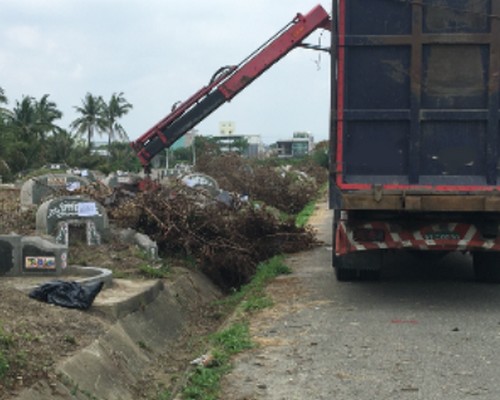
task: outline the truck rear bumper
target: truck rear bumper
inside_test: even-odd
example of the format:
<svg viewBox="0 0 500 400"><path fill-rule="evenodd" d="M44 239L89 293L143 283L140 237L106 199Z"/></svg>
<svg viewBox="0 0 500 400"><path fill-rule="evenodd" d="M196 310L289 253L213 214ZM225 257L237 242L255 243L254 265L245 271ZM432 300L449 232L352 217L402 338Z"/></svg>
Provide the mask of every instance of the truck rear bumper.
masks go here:
<svg viewBox="0 0 500 400"><path fill-rule="evenodd" d="M398 249L426 251L443 251L447 252L458 251L500 251L500 236L497 229L492 231L490 226L487 232L474 224L466 223L432 223L414 228L409 228L397 223L376 221L367 223L350 224L346 221L339 221L335 234L335 255L340 256L351 253L363 251Z"/></svg>

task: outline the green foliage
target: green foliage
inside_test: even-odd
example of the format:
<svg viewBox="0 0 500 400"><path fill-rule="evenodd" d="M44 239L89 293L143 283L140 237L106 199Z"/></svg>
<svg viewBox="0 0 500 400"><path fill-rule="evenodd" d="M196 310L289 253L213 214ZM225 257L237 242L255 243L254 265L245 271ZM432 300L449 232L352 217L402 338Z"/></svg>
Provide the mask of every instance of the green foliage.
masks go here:
<svg viewBox="0 0 500 400"><path fill-rule="evenodd" d="M318 200L317 199L322 197L328 189L328 184L325 183L320 189L316 199L308 203L303 209L300 213L298 213L295 219L296 226L301 227L305 226L314 212Z"/></svg>
<svg viewBox="0 0 500 400"><path fill-rule="evenodd" d="M188 383L183 391L183 400L217 400L220 382L221 378L231 369L230 359L233 355L254 347L249 330L248 322L240 321L209 337L209 344L212 349L213 360L210 367L199 366L191 373ZM264 288L272 279L280 275L291 273L290 268L284 264L282 255L260 264L254 277L250 283L242 288L221 304L232 308L238 305L243 312L254 311L272 305L272 301L264 295Z"/></svg>
<svg viewBox="0 0 500 400"><path fill-rule="evenodd" d="M110 147L113 141L117 139L129 141L125 130L119 122L119 119L128 113L133 107L125 98L123 92L118 93L113 93L109 101L103 105L102 116L104 120L105 132L108 137L108 150L111 151Z"/></svg>
<svg viewBox="0 0 500 400"><path fill-rule="evenodd" d="M212 341L218 351L225 356L231 356L253 347L253 344L250 337L248 324L244 323L236 323L228 328L213 335Z"/></svg>
<svg viewBox="0 0 500 400"><path fill-rule="evenodd" d="M257 273L252 281L248 286L252 289L262 288L273 279L280 275L289 274L291 273L291 269L284 263L284 256L276 256L265 262L260 264L257 269Z"/></svg>
<svg viewBox="0 0 500 400"><path fill-rule="evenodd" d="M87 146L88 152L90 152L91 146L91 142L95 134L101 134L105 130L106 124L104 113L105 104L101 96L95 96L89 93L87 93L81 103L81 106L74 106L75 109L80 116L71 123L71 128L75 130L80 137L85 137L87 141Z"/></svg>
<svg viewBox="0 0 500 400"><path fill-rule="evenodd" d="M212 354L214 359L210 368L202 366L197 367L189 377L189 384L183 389L183 399L190 400L217 400L220 383L221 378L232 368L229 362L231 356L245 350L250 349L254 346L251 340L248 324L244 323L235 323L226 329L213 335L209 340L213 348Z"/></svg>
<svg viewBox="0 0 500 400"><path fill-rule="evenodd" d="M156 400L168 400L172 399L172 392L168 390L159 390L156 396Z"/></svg>
<svg viewBox="0 0 500 400"><path fill-rule="evenodd" d="M220 367L209 368L198 367L190 377L189 384L183 391L183 399L188 400L218 400L218 393L220 382L220 380L227 370Z"/></svg>
<svg viewBox="0 0 500 400"><path fill-rule="evenodd" d="M266 306L272 305L272 301L266 299L264 292L266 285L273 279L281 275L290 274L291 270L284 262L284 256L276 256L258 265L257 270L251 282L244 286L227 298L221 301L220 304L225 307L232 308L240 304L245 311L250 311L260 309Z"/></svg>
<svg viewBox="0 0 500 400"><path fill-rule="evenodd" d="M72 167L84 169L99 169L105 172L118 170L139 171L141 167L139 161L128 143L115 143L115 139L129 140L119 121L133 106L125 100L123 93L113 93L109 101L105 102L102 97L87 93L80 106L75 107L78 116L69 126L72 132L66 130L57 125L62 115L55 102L51 101L47 93L38 99L27 95L15 103L11 110L7 108L8 100L4 90L0 87L0 158L0 174L4 181L12 181L19 172L37 169L48 163L65 163ZM98 156L90 152L91 141L96 134L108 136L108 147L109 157Z"/></svg>
<svg viewBox="0 0 500 400"><path fill-rule="evenodd" d="M10 364L6 352L13 343L13 337L8 334L4 331L2 326L0 323L0 380L6 375L10 368Z"/></svg>
<svg viewBox="0 0 500 400"><path fill-rule="evenodd" d="M162 264L158 266L152 266L149 264L143 264L139 266L140 273L141 272L145 277L153 279L162 279L167 277L170 271L168 267L168 266Z"/></svg>
<svg viewBox="0 0 500 400"><path fill-rule="evenodd" d="M65 335L63 339L66 343L73 345L76 345L77 343L77 341L75 337L71 335Z"/></svg>
<svg viewBox="0 0 500 400"><path fill-rule="evenodd" d="M7 373L10 367L10 366L6 357L3 351L0 350L0 381Z"/></svg>
<svg viewBox="0 0 500 400"><path fill-rule="evenodd" d="M172 151L174 160L176 162L192 162L193 156L193 149L190 147L181 147Z"/></svg>
<svg viewBox="0 0 500 400"><path fill-rule="evenodd" d="M309 203L304 208L299 214L298 213L295 219L296 226L301 227L305 226L313 213L316 205L316 201L313 201Z"/></svg>

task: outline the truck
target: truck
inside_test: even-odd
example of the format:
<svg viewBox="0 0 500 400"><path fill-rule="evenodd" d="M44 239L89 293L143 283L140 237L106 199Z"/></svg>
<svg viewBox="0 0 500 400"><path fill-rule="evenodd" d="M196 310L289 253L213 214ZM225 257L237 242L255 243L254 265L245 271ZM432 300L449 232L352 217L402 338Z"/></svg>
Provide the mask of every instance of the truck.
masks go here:
<svg viewBox="0 0 500 400"><path fill-rule="evenodd" d="M472 255L474 273L477 281L500 283L500 140L500 0L397 0L336 0L333 7L332 84L330 152L330 203L333 210L333 263L337 279L341 281L378 278L388 252L410 251L418 256L445 254L458 251Z"/></svg>

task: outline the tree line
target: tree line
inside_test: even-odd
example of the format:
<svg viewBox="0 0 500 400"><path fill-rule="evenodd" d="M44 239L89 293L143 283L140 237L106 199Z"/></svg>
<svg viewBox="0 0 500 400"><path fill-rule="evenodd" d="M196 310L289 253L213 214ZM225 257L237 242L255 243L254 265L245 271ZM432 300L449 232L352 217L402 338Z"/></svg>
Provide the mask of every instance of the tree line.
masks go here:
<svg viewBox="0 0 500 400"><path fill-rule="evenodd" d="M139 170L139 164L128 143L128 136L120 121L133 107L125 98L123 92L113 93L107 102L102 96L97 96L87 93L79 106L74 107L78 117L70 123L69 129L62 128L59 124L63 114L47 93L38 99L31 96L23 96L21 100L16 100L11 108L9 105L9 100L3 88L0 86L0 174L4 181L14 179L20 172L40 168L49 163L64 163L75 167L97 169L107 172L118 169ZM92 141L96 135L107 137L107 157L98 156L92 152Z"/></svg>

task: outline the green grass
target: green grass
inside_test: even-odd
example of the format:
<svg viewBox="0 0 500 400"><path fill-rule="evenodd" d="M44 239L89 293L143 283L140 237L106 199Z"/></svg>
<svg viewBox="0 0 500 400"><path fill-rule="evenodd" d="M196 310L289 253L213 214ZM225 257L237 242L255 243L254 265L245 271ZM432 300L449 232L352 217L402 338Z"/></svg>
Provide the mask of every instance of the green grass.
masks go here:
<svg viewBox="0 0 500 400"><path fill-rule="evenodd" d="M6 375L10 368L10 364L6 353L7 349L11 346L13 342L13 338L4 331L2 326L0 322L0 380Z"/></svg>
<svg viewBox="0 0 500 400"><path fill-rule="evenodd" d="M231 369L230 360L231 356L253 347L247 323L235 323L226 329L211 336L210 343L212 350L213 360L209 369L198 365L189 378L189 382L183 391L183 399L188 400L217 400L219 391L221 378Z"/></svg>
<svg viewBox="0 0 500 400"><path fill-rule="evenodd" d="M227 328L210 336L208 340L208 347L212 349L211 353L213 357L210 367L198 366L191 373L182 394L184 400L219 400L220 379L231 370L231 357L254 346L251 340L247 319L248 313L273 305L271 300L265 294L264 289L270 281L280 275L292 273L290 268L284 264L284 256L277 256L259 265L256 274L250 283L219 304L237 311L238 321Z"/></svg>
<svg viewBox="0 0 500 400"><path fill-rule="evenodd" d="M143 275L147 278L154 279L162 279L167 277L170 271L168 267L169 266L167 266L163 264L157 267L154 267L149 264L143 264L139 266L139 269L142 275Z"/></svg>
<svg viewBox="0 0 500 400"><path fill-rule="evenodd" d="M7 373L10 367L9 363L5 354L0 349L0 381Z"/></svg>
<svg viewBox="0 0 500 400"><path fill-rule="evenodd" d="M297 215L295 219L295 223L297 227L304 227L308 222L315 209L316 204L316 200L315 200L308 203L301 212Z"/></svg>
<svg viewBox="0 0 500 400"><path fill-rule="evenodd" d="M319 199L323 197L328 189L328 184L324 184L320 189L315 199L311 201L305 206L301 212L296 215L295 219L295 223L297 227L304 227L308 222L314 211Z"/></svg>
<svg viewBox="0 0 500 400"><path fill-rule="evenodd" d="M244 308L247 307L248 311L252 309L251 304L256 304L264 302L256 299L265 297L264 293L264 289L270 281L280 275L290 274L291 272L290 268L284 263L284 256L276 256L258 265L256 272L250 283L242 287L231 295L218 303L228 309L233 309L240 305ZM256 309L260 309L260 307L256 307Z"/></svg>

